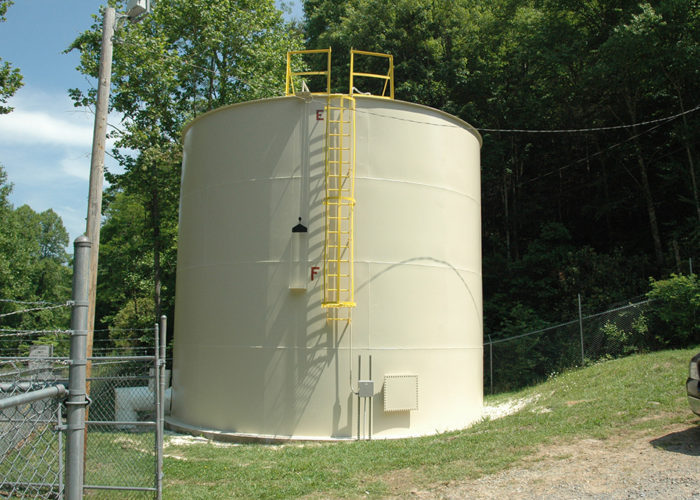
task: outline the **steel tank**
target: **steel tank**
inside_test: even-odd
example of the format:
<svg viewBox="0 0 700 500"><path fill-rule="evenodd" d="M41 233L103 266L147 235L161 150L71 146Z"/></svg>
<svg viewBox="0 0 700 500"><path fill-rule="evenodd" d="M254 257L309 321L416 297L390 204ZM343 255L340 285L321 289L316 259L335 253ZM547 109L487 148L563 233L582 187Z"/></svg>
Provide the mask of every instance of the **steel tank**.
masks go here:
<svg viewBox="0 0 700 500"><path fill-rule="evenodd" d="M388 438L424 435L467 426L481 417L483 372L480 204L480 135L470 124L438 110L402 101L360 96L354 97L354 299L356 306L347 311L352 320L329 321L330 311L322 307L326 209L327 127L327 97L307 94L254 101L225 107L200 116L185 129L178 249L172 404L169 425L180 430L245 439L350 439L360 437ZM306 232L291 231L300 224Z"/></svg>

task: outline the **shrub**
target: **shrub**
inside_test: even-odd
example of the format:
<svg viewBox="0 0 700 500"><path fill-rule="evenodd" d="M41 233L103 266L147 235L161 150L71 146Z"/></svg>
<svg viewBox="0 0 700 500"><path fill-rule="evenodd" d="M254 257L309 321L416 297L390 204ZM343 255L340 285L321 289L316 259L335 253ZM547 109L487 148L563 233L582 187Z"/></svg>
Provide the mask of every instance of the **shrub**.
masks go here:
<svg viewBox="0 0 700 500"><path fill-rule="evenodd" d="M684 347L700 343L700 282L697 275L678 275L672 274L670 278L665 280L651 280L651 289L646 295L652 301L648 317L648 328L651 342L657 347L663 348L674 347Z"/></svg>

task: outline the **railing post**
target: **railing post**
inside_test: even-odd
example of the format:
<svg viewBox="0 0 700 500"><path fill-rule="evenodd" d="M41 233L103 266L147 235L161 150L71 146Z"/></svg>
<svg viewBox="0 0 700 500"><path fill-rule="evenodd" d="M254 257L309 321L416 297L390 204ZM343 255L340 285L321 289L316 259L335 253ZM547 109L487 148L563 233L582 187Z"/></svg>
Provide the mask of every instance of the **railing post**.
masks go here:
<svg viewBox="0 0 700 500"><path fill-rule="evenodd" d="M70 364L69 369L69 395L66 402L67 412L66 473L66 499L71 500L82 500L84 479L84 468L83 464L86 396L86 349L88 305L88 278L91 244L87 236L83 235L74 240L74 266L72 290L72 298L73 302L71 318Z"/></svg>

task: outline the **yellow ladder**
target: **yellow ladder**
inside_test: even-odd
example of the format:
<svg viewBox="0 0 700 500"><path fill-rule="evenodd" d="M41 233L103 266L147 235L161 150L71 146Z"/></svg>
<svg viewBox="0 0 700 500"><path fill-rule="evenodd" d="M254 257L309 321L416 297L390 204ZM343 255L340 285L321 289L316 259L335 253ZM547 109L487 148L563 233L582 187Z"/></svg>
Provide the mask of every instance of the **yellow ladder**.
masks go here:
<svg viewBox="0 0 700 500"><path fill-rule="evenodd" d="M353 237L355 194L354 182L355 174L355 99L347 95L329 95L326 107L325 162L325 235L324 258L324 295L322 307L327 309L327 320L350 321L351 308L355 307L354 296L354 274Z"/></svg>

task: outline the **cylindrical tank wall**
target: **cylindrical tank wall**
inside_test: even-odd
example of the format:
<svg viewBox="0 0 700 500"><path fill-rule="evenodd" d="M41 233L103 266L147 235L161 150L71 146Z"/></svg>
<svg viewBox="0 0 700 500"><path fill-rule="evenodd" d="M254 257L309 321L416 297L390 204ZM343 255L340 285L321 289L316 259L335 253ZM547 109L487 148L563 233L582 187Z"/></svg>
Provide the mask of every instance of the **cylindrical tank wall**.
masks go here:
<svg viewBox="0 0 700 500"><path fill-rule="evenodd" d="M403 102L367 97L356 98L355 302L351 327L345 322L327 322L323 298L325 97L289 97L257 101L223 108L196 119L185 132L178 257L172 411L174 421L198 428L266 437L351 438L358 434L357 379L368 379L371 355L374 392L371 416L359 413L361 431L370 418L374 437L411 436L464 427L480 417L482 402L482 333L479 136L468 124L436 110ZM385 376L414 375L417 382L417 410L385 411ZM289 289L292 230L300 216L309 233L303 238L308 281L306 291Z"/></svg>

